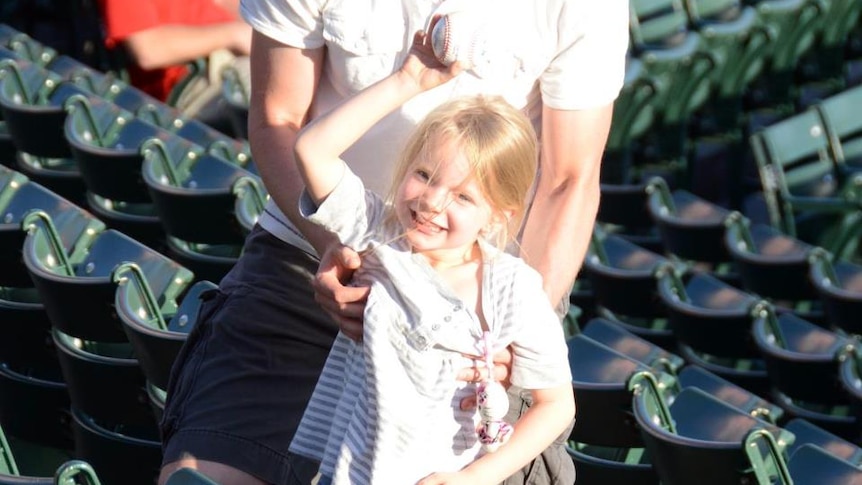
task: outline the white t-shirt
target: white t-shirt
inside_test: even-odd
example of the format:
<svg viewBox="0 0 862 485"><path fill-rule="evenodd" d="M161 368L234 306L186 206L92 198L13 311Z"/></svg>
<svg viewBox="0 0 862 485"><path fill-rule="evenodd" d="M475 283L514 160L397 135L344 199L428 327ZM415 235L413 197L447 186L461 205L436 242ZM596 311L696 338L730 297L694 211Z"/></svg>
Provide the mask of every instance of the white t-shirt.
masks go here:
<svg viewBox="0 0 862 485"><path fill-rule="evenodd" d="M491 43L507 54L503 66L482 77L466 71L450 82L415 97L379 122L342 156L370 190L384 195L389 187L391 173L408 133L429 111L444 101L457 96L483 93L500 95L529 115L538 131L543 103L554 109L573 110L603 106L615 99L623 83L628 42L628 0L367 0L241 0L242 17L257 31L284 44L304 48L328 48L321 84L314 102L312 115L327 111L344 98L389 75L402 64L416 31L425 29L433 14L465 9L479 9L486 23L493 26ZM261 226L284 241L294 244L313 254L313 250L271 200L260 220Z"/></svg>

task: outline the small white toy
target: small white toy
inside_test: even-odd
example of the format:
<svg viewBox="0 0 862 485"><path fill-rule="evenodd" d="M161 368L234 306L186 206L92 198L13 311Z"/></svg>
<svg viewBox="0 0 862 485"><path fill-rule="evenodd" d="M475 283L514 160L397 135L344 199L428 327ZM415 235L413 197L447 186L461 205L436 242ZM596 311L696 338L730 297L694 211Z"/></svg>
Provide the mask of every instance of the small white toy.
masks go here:
<svg viewBox="0 0 862 485"><path fill-rule="evenodd" d="M487 452L493 452L508 441L513 430L512 426L503 419L509 410L509 401L506 391L501 384L495 381L492 376L493 362L492 358L493 350L491 343L490 332L485 331L483 338L483 351L489 373L488 378L477 386L477 405L480 418L480 424L478 430L478 435L483 449Z"/></svg>

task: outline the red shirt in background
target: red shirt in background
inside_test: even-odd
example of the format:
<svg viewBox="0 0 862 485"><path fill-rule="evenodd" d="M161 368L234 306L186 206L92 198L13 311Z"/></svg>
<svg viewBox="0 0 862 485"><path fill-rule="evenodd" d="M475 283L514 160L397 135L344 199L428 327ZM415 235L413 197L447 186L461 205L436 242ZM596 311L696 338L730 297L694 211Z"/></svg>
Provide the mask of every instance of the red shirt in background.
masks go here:
<svg viewBox="0 0 862 485"><path fill-rule="evenodd" d="M235 20L233 15L216 5L210 0L99 0L106 33L106 46L110 49L119 48L122 41L132 34L152 27L171 24L202 25L225 22ZM159 69L144 70L130 63L126 68L129 74L131 84L162 101L166 100L173 87L187 72L186 64Z"/></svg>

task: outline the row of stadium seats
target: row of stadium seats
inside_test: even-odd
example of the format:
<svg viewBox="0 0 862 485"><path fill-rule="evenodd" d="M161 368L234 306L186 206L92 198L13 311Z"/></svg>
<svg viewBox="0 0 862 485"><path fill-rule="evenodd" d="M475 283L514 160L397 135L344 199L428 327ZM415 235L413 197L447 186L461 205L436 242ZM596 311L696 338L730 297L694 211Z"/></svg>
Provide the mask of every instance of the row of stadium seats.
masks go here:
<svg viewBox="0 0 862 485"><path fill-rule="evenodd" d="M0 424L11 438L11 450L33 444L59 451L60 459L38 463L46 476L70 459L87 460L105 484L152 483L161 456L155 425L163 406L167 370L195 321L201 296L232 264L266 197L243 138L249 94L227 73L224 93L237 117L235 138L189 119L115 78L53 51L14 29L0 25L0 161L11 166L0 171L0 320L8 322L16 338L0 341ZM856 304L857 269L816 225L798 224L797 209L782 213L799 176L784 177L793 183L763 194L768 214L793 214L794 228L762 224L687 191L687 175L666 180L608 163L622 181L643 183L612 187L637 205L607 197L609 183L603 186L602 216L615 212L651 223L643 239L616 233L617 225L601 219L574 301L582 315L570 327L569 348L579 415L568 449L578 468L578 483L787 483L848 484L861 480L859 363L852 310L830 309L814 283L826 281L842 303ZM755 98L764 106L798 105L797 71L803 65L809 79L846 87L847 44L860 15L857 0L763 0L756 2L632 0L632 53L627 84L618 104L607 157L636 148L646 158L671 159L686 166L692 120L712 130L740 132L746 103ZM751 141L753 156L768 160L772 147L789 144L764 134ZM659 141L644 151L635 142L648 136ZM815 151L832 162L831 147ZM803 54L824 52L814 64ZM757 174L780 173L784 165ZM826 181L833 171L817 173Z"/></svg>

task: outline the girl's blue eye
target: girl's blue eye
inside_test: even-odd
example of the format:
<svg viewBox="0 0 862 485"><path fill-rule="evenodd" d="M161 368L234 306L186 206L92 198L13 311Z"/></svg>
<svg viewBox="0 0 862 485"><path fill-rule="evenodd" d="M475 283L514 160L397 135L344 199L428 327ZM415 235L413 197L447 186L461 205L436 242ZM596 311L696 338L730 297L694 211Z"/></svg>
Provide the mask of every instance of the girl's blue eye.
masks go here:
<svg viewBox="0 0 862 485"><path fill-rule="evenodd" d="M458 195L459 200L463 201L464 202L472 203L472 201L473 201L471 197L465 194L462 193Z"/></svg>
<svg viewBox="0 0 862 485"><path fill-rule="evenodd" d="M424 180L426 180L430 179L428 172L424 170L419 169L414 173L420 178Z"/></svg>

